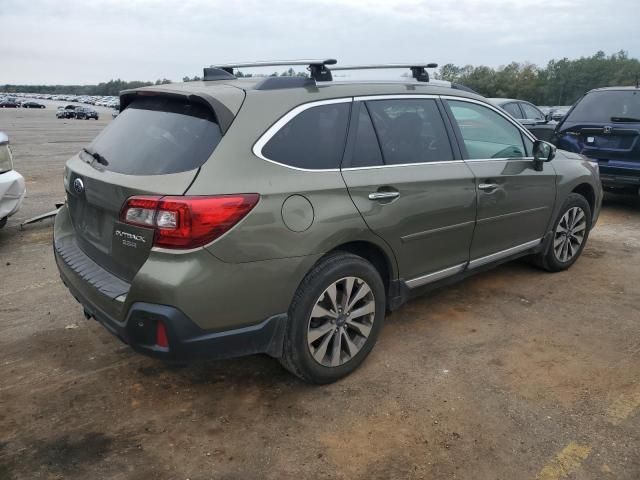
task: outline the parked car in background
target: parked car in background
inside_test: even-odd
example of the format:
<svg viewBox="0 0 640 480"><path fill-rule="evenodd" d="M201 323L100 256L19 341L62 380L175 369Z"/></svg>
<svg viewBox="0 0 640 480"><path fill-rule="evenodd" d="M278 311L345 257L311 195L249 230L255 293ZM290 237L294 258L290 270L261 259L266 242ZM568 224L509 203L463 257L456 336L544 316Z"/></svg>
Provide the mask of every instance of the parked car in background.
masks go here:
<svg viewBox="0 0 640 480"><path fill-rule="evenodd" d="M99 120L99 114L95 109L87 107L76 107L75 112L75 119L92 119Z"/></svg>
<svg viewBox="0 0 640 480"><path fill-rule="evenodd" d="M0 132L0 228L5 226L9 217L15 214L20 207L24 198L26 191L24 178L17 172L13 168L12 152L9 146L9 138L4 132Z"/></svg>
<svg viewBox="0 0 640 480"><path fill-rule="evenodd" d="M23 101L21 105L22 108L37 108L42 109L46 108L45 105L34 101Z"/></svg>
<svg viewBox="0 0 640 480"><path fill-rule="evenodd" d="M18 108L19 106L15 100L16 99L12 99L6 98L0 100L0 108Z"/></svg>
<svg viewBox="0 0 640 480"><path fill-rule="evenodd" d="M58 107L57 111L56 112L56 118L62 118L66 119L71 118L75 118L76 116L76 109L81 107L74 105L67 105L63 107Z"/></svg>
<svg viewBox="0 0 640 480"><path fill-rule="evenodd" d="M554 106L556 107L551 107L551 116L552 120L558 122L562 120L570 110L572 106Z"/></svg>
<svg viewBox="0 0 640 480"><path fill-rule="evenodd" d="M607 188L640 193L640 87L609 87L590 91L578 101L558 126L554 142L560 148L585 155L598 162L602 183Z"/></svg>
<svg viewBox="0 0 640 480"><path fill-rule="evenodd" d="M548 113L546 116L538 107L528 102L521 100L501 98L489 98L488 101L506 111L511 115L529 130L538 138L542 140L548 141L552 140L556 124Z"/></svg>
<svg viewBox="0 0 640 480"><path fill-rule="evenodd" d="M328 384L356 370L373 348L388 309L395 309L420 292L526 255L546 270L555 272L568 269L579 257L600 211L602 191L596 166L580 155L564 152L536 138L512 117L477 94L429 83L424 66L410 67L414 78L405 81L332 83L327 60L310 64L311 78L272 77L236 80L232 65L205 69L205 81L128 90L121 97L123 110L96 139L67 161L64 178L67 201L57 214L54 230L54 253L62 279L86 313L141 353L176 362L264 353L277 357L286 368L306 381Z"/></svg>

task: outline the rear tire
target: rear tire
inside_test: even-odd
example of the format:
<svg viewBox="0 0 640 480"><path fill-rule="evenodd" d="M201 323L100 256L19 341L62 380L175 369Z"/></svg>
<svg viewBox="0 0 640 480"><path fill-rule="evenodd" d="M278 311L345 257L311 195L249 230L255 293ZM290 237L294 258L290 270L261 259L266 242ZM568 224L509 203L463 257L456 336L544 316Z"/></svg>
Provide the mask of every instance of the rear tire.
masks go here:
<svg viewBox="0 0 640 480"><path fill-rule="evenodd" d="M345 252L336 252L325 257L309 272L300 285L294 297L289 310L287 330L285 334L281 364L288 370L305 381L317 384L327 384L344 377L357 369L371 351L377 340L385 316L385 288L380 275L373 265L361 257Z"/></svg>
<svg viewBox="0 0 640 480"><path fill-rule="evenodd" d="M565 270L572 266L580 256L586 244L592 225L592 213L588 201L580 194L572 193L566 199L553 224L552 237L546 250L534 257L534 263L540 267L550 272L557 272Z"/></svg>
<svg viewBox="0 0 640 480"><path fill-rule="evenodd" d="M0 219L0 229L1 229L6 225L8 221L8 217L5 217Z"/></svg>

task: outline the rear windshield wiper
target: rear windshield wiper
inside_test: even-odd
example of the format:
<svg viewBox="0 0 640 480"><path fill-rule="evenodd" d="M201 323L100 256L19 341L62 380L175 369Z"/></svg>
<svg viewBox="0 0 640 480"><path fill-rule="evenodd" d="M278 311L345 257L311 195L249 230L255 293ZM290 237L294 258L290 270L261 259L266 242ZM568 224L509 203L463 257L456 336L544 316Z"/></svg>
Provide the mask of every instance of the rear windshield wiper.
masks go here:
<svg viewBox="0 0 640 480"><path fill-rule="evenodd" d="M99 154L95 152L93 152L88 149L83 147L83 151L89 155L96 161L101 164L105 166L106 166L110 163L106 160L106 158Z"/></svg>
<svg viewBox="0 0 640 480"><path fill-rule="evenodd" d="M613 122L624 123L636 123L634 122L640 123L640 118L630 117L611 117L611 121Z"/></svg>

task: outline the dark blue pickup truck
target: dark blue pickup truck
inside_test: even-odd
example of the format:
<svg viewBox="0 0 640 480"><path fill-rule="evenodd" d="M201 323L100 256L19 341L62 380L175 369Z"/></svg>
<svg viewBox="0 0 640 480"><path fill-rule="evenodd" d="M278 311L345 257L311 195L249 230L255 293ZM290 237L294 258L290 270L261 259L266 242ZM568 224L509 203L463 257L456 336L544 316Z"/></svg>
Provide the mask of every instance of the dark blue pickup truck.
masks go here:
<svg viewBox="0 0 640 480"><path fill-rule="evenodd" d="M640 186L640 87L608 87L590 91L577 102L557 127L555 135L555 142L558 148L582 154L598 162L602 183L605 188L639 192Z"/></svg>

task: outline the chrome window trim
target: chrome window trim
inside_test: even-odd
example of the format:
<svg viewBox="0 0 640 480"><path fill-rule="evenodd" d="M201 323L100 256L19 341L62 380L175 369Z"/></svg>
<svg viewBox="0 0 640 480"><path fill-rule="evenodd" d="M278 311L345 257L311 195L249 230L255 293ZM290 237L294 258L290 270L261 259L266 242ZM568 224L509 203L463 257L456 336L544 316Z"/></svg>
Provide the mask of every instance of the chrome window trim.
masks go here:
<svg viewBox="0 0 640 480"><path fill-rule="evenodd" d="M357 96L353 97L354 102L359 101L391 100L398 99L437 99L441 96L434 94L383 94L381 95L377 95Z"/></svg>
<svg viewBox="0 0 640 480"><path fill-rule="evenodd" d="M478 159L454 160L388 165L323 169L310 169L288 165L266 157L262 152L265 145L272 139L275 134L291 120L304 111L317 106L365 101L404 99L437 99L463 101L484 106L496 112L525 134L531 141L535 141L533 135L518 122L511 119L506 112L502 112L499 108L485 102L465 97L448 95L426 94L385 94L381 95L373 95L349 97L345 97L314 101L299 105L291 110L281 117L262 134L252 147L253 154L263 160L276 165L294 170L305 172L332 172L366 170L402 167L449 164L471 162L526 160L533 160L533 157L517 157L494 159Z"/></svg>
<svg viewBox="0 0 640 480"><path fill-rule="evenodd" d="M299 105L291 110L281 117L262 134L252 147L253 154L263 160L276 165L299 171L310 172L339 172L341 168L323 169L309 169L285 164L268 158L262 153L262 149L275 135L278 131L299 114L307 110L318 106L353 102L353 97L348 97L338 98L315 101Z"/></svg>
<svg viewBox="0 0 640 480"><path fill-rule="evenodd" d="M486 162L493 161L491 162L510 161L530 161L534 160L534 157L506 157L504 158L496 158L474 159L469 159L464 161L467 162Z"/></svg>
<svg viewBox="0 0 640 480"><path fill-rule="evenodd" d="M464 160L448 160L446 161L423 162L415 163L400 164L384 165L368 166L362 167L352 167L342 168L342 171L349 171L368 170L385 168L406 167L419 166L438 165L449 164L464 163Z"/></svg>
<svg viewBox="0 0 640 480"><path fill-rule="evenodd" d="M505 249L486 256L475 259L470 261L468 267L470 269L479 267L520 252L525 251L541 244L544 239L540 238L526 243Z"/></svg>
<svg viewBox="0 0 640 480"><path fill-rule="evenodd" d="M414 288L454 275L463 271L467 265L467 262L448 268L424 275L411 279L405 282L408 287L413 289Z"/></svg>
<svg viewBox="0 0 640 480"><path fill-rule="evenodd" d="M504 118L510 123L520 130L529 139L534 142L536 141L535 137L527 129L514 119L506 112L495 106L485 102L470 98L446 95L439 96L444 100L460 101L477 104L488 108L494 111Z"/></svg>

